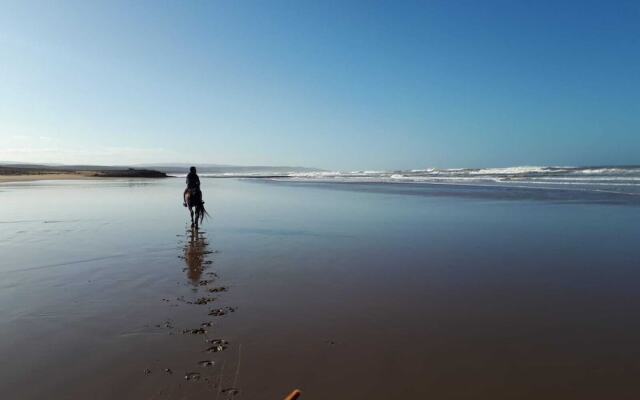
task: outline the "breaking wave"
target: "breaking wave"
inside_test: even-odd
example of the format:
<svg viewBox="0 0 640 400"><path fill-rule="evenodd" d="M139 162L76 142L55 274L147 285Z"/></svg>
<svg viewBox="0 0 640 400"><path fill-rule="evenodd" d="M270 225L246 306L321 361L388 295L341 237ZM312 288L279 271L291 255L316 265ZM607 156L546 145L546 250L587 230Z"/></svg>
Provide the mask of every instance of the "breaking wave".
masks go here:
<svg viewBox="0 0 640 400"><path fill-rule="evenodd" d="M542 188L579 188L583 190L613 191L619 193L640 194L640 166L563 167L551 166L518 166L505 168L462 168L448 169L432 168L386 171L327 171L276 173L271 174L267 172L245 173L205 174L203 176L218 177L257 178L298 182L383 183L396 183L433 184L499 186L537 189Z"/></svg>
<svg viewBox="0 0 640 400"><path fill-rule="evenodd" d="M560 189L605 192L640 195L640 166L589 166L585 167L547 166L518 166L503 168L454 168L448 169L432 168L386 171L365 170L353 171L273 172L230 172L214 174L201 174L201 177L228 178L256 178L292 182L340 183L415 184L483 186L513 187L535 189Z"/></svg>

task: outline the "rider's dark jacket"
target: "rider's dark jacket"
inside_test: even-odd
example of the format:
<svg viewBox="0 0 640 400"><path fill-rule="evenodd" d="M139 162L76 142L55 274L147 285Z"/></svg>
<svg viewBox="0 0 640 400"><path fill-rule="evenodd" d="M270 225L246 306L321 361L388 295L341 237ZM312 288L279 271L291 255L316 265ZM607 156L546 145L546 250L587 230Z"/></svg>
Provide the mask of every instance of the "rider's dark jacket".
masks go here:
<svg viewBox="0 0 640 400"><path fill-rule="evenodd" d="M187 188L190 189L199 189L200 185L199 176L195 173L190 172L187 176L186 179Z"/></svg>

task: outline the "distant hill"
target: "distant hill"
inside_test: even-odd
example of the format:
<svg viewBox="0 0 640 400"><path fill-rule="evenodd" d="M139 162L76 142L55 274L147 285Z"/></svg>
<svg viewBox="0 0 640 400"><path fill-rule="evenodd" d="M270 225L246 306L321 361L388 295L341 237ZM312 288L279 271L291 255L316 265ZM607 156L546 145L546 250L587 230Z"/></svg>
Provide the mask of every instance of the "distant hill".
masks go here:
<svg viewBox="0 0 640 400"><path fill-rule="evenodd" d="M178 163L154 164L141 164L125 166L83 165L39 164L4 162L0 162L0 175L48 174L57 173L93 173L100 176L132 176L138 174L142 176L163 176L167 174L186 174L190 166L195 165L199 173L210 174L232 174L237 175L248 174L275 175L299 172L318 172L323 170L315 168L288 166L247 166L212 164L182 164Z"/></svg>
<svg viewBox="0 0 640 400"><path fill-rule="evenodd" d="M0 175L5 176L36 175L48 176L55 175L73 176L94 177L111 177L134 178L162 178L167 177L166 173L160 171L144 168L134 168L118 166L102 166L80 165L46 165L19 163L0 163Z"/></svg>
<svg viewBox="0 0 640 400"><path fill-rule="evenodd" d="M0 162L0 167L6 169L10 168L19 169L25 169L53 171L62 171L60 172L69 171L121 171L131 169L129 166L109 166L87 165L75 165L53 164L36 164L26 163L4 162Z"/></svg>
<svg viewBox="0 0 640 400"><path fill-rule="evenodd" d="M144 168L149 168L166 173L181 174L187 173L190 166L195 166L199 173L236 173L240 174L247 173L273 173L278 174L296 172L319 172L323 170L316 168L289 166L243 166L233 165L211 164L195 164L145 164L135 165L135 167Z"/></svg>
<svg viewBox="0 0 640 400"><path fill-rule="evenodd" d="M290 172L316 172L323 171L322 169L305 167L291 166L248 166L217 164L156 163L154 164L137 164L122 166L94 165L76 165L54 164L47 163L43 164L24 163L14 162L4 162L0 161L0 167L13 168L25 168L60 171L72 171L76 170L91 171L126 170L131 168L138 169L151 169L163 172L184 173L188 172L189 166L196 166L198 172L209 173L241 172L245 173L252 172L277 172L281 173Z"/></svg>

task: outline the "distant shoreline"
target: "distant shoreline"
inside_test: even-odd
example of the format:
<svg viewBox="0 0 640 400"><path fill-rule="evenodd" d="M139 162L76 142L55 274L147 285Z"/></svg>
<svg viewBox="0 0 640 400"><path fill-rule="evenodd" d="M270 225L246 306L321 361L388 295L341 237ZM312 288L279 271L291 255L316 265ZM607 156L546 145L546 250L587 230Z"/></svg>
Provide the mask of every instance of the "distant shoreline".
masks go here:
<svg viewBox="0 0 640 400"><path fill-rule="evenodd" d="M135 169L131 168L127 169L105 170L61 170L49 169L10 167L0 167L0 183L20 182L44 180L77 180L90 179L113 178L148 178L155 179L169 177L166 173L153 170L143 169Z"/></svg>

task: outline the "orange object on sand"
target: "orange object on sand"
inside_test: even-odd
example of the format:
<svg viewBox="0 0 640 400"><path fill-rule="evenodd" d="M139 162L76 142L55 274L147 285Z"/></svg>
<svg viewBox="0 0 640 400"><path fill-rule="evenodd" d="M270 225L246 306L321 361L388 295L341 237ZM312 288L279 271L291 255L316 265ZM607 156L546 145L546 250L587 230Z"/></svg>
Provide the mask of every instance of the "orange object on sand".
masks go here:
<svg viewBox="0 0 640 400"><path fill-rule="evenodd" d="M301 395L301 391L297 389L296 389L287 396L284 400L296 400Z"/></svg>

